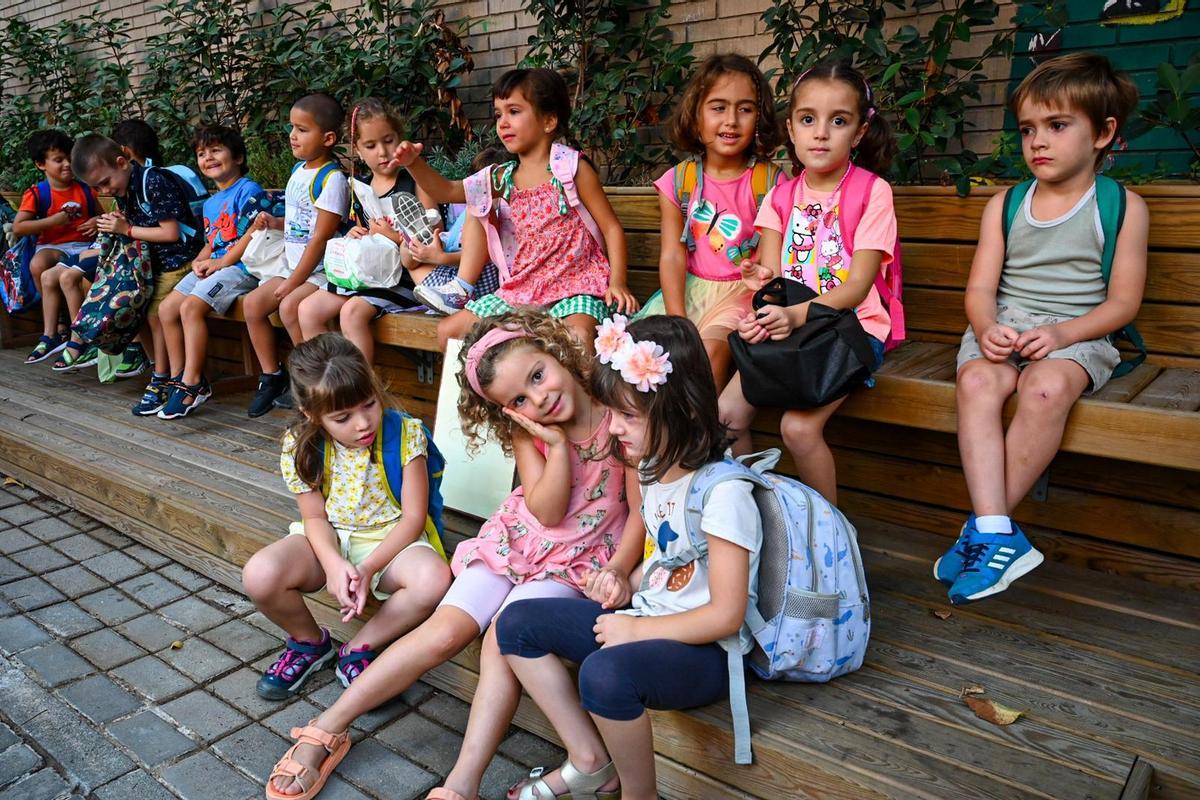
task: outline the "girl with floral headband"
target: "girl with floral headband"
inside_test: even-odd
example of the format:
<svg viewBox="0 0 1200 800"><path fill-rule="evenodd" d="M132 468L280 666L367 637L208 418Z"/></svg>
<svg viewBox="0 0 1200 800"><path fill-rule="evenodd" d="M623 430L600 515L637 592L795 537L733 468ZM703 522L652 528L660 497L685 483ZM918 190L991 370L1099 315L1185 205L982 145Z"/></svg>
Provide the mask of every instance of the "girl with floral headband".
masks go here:
<svg viewBox="0 0 1200 800"><path fill-rule="evenodd" d="M511 798L657 798L650 710L680 709L710 704L728 696L727 653L715 642L742 631L747 602L755 602L762 524L747 481L729 481L715 486L703 505L699 524L707 539L709 554L672 569L691 548L684 512L693 472L723 457L729 437L719 418L715 386L703 343L694 324L682 317L653 316L628 325L618 316L599 327L591 394L608 406L613 451L638 467L642 495L641 516L646 530L644 562L630 578L637 589L630 608L617 611L588 598L532 599L513 603L497 618L496 638L514 673L557 730L569 758L558 770L536 774ZM559 657L580 663L577 686ZM605 766L612 760L616 776Z"/></svg>
<svg viewBox="0 0 1200 800"><path fill-rule="evenodd" d="M628 514L627 495L638 503L637 476L607 447L611 413L588 394L589 361L565 322L525 310L479 321L466 337L461 356L459 410L469 445L477 446L488 434L515 458L521 484L481 528L478 536L460 543L451 562L455 578L443 600L426 622L389 646L311 726L336 738L359 716L403 692L428 670L450 659L485 631L479 679L462 750L443 787L433 789L428 798L455 800L477 797L483 774L508 729L520 698L520 685L500 655L489 623L507 603L524 598L579 598L585 594L606 608L618 608L629 601L628 576L637 563L641 548L641 520ZM301 744L293 759L324 777L330 773L328 748ZM279 777L276 793L297 796L304 787Z"/></svg>

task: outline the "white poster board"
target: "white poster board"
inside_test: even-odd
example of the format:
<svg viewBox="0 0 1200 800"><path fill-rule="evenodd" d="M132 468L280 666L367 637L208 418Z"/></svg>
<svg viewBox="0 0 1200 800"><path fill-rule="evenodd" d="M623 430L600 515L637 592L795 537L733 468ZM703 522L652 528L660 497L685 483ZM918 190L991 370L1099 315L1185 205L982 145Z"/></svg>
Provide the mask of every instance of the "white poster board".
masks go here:
<svg viewBox="0 0 1200 800"><path fill-rule="evenodd" d="M457 403L460 389L456 375L462 341L453 339L448 341L443 362L443 372L439 387L434 438L446 461L446 467L441 488L445 507L481 518L490 517L512 490L515 471L515 459L505 456L499 444L489 439L474 455L468 453L457 410Z"/></svg>

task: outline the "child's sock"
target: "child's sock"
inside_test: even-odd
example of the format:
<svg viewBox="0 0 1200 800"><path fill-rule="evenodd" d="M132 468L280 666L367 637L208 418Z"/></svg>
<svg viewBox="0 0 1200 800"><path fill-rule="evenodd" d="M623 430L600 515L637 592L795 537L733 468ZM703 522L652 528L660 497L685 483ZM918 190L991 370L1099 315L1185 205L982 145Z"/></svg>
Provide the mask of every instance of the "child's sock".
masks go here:
<svg viewBox="0 0 1200 800"><path fill-rule="evenodd" d="M980 533L999 534L1010 534L1013 532L1011 519L1006 515L985 515L976 517L976 528Z"/></svg>
<svg viewBox="0 0 1200 800"><path fill-rule="evenodd" d="M473 293L475 288L474 284L456 275L455 280L465 291L468 294Z"/></svg>
<svg viewBox="0 0 1200 800"><path fill-rule="evenodd" d="M170 380L170 376L165 373L159 373L151 366L151 383L162 383Z"/></svg>
<svg viewBox="0 0 1200 800"><path fill-rule="evenodd" d="M275 371L268 373L263 373L271 376L280 376L284 374L284 370L281 364Z"/></svg>

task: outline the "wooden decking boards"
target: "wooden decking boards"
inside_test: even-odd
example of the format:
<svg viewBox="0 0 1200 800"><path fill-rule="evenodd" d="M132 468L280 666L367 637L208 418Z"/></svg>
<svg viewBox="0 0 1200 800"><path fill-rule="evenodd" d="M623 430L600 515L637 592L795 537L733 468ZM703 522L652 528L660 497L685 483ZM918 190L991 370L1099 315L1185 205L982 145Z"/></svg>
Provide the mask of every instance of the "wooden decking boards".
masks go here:
<svg viewBox="0 0 1200 800"><path fill-rule="evenodd" d="M734 766L727 705L655 715L661 791L665 797L881 798L1119 798L1148 785L1149 798L1200 798L1200 616L1195 592L1049 561L1007 592L980 604L951 609L929 566L949 540L943 536L863 518L857 520L872 593L874 626L867 664L861 671L824 686L752 682L750 700L757 763L749 767ZM142 388L140 379L101 387L91 372L58 376L39 366L23 366L19 351L0 351L0 468L238 589L239 567L257 548L283 534L296 509L278 474L278 441L287 417L279 411L256 421L244 417L248 395L221 392L190 418L173 421L134 418L128 411ZM479 663L475 646L427 677L441 689L469 700ZM967 686L983 686L988 697L1027 714L1010 727L996 727L975 717L959 697ZM525 700L517 723L543 735L551 735L542 716ZM470 532L471 520L452 516L453 541ZM333 617L328 598L316 597L313 607L324 620ZM1194 561L1179 560L1181 571L1194 570Z"/></svg>

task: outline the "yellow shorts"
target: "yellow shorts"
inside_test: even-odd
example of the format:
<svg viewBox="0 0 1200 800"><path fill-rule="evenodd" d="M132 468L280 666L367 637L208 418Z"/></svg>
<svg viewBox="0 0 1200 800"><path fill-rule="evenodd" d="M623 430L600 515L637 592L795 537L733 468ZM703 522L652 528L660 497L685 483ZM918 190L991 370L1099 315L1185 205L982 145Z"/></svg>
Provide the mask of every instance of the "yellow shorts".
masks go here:
<svg viewBox="0 0 1200 800"><path fill-rule="evenodd" d="M179 282L192 271L188 266L173 271L155 274L155 285L149 308L149 314L157 314L159 306L163 299L169 296Z"/></svg>
<svg viewBox="0 0 1200 800"><path fill-rule="evenodd" d="M740 279L729 281L715 281L702 278L689 273L686 277L685 288L685 310L687 317L695 323L702 339L726 339L729 334L737 330L738 323L752 308L753 294ZM647 302L635 319L667 313L660 289Z"/></svg>
<svg viewBox="0 0 1200 800"><path fill-rule="evenodd" d="M374 528L349 531L335 527L341 555L356 566L366 559L385 538L399 520ZM383 601L390 597L390 593L379 591L378 586L380 580L399 556L413 548L424 547L434 550L424 532L419 537L406 547L387 565L376 573L372 580L371 587L372 593L378 600ZM290 523L288 536L305 535L303 521Z"/></svg>

